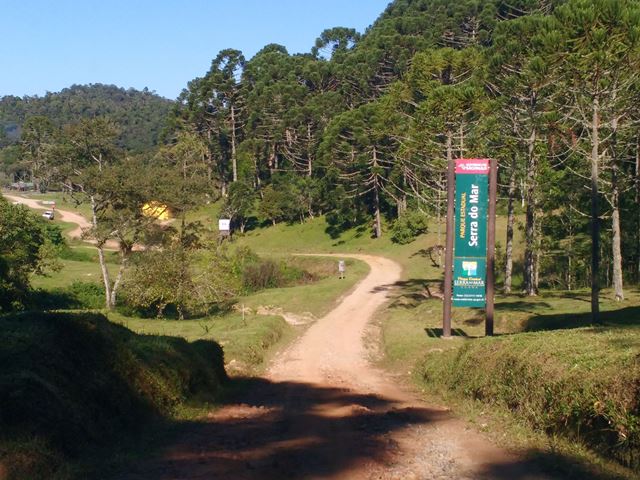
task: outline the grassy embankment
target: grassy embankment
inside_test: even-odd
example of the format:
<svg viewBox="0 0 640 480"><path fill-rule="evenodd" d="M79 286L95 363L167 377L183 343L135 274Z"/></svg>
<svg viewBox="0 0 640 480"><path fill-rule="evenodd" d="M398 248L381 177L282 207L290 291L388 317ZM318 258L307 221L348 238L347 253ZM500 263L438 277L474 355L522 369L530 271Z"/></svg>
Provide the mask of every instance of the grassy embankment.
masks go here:
<svg viewBox="0 0 640 480"><path fill-rule="evenodd" d="M266 258L294 263L296 267L312 273L317 280L311 283L281 288L271 288L241 297L237 303L237 310L224 315L183 321L149 319L126 316L120 313L107 313L108 319L123 325L138 333L169 335L185 338L190 341L205 339L217 341L224 346L226 363L233 365L233 370L244 374L254 372L261 367L266 357L281 345L295 337L305 327L292 327L283 320L282 315L300 319L303 323L320 317L329 311L339 298L369 271L363 262L349 260L347 264L350 273L345 280L339 280L335 274L335 261L331 259L315 258L288 258L287 248L255 249ZM95 249L90 246L77 244L66 252L62 261L63 269L46 277L33 277L33 286L43 292L44 302L54 302L67 294L77 296L71 285L77 281L101 284L101 277ZM218 204L212 204L192 213L189 220L202 222L205 228L211 230L217 227L213 219L217 219ZM41 197L57 200L60 206L82 214L87 213L75 208L74 204L61 202L61 194L47 194ZM107 255L108 267L114 275L117 268L117 256L110 251ZM93 308L101 308L100 298L93 298ZM243 243L233 242L231 249Z"/></svg>
<svg viewBox="0 0 640 480"><path fill-rule="evenodd" d="M198 405L214 403L226 378L221 347L214 342L199 340L191 343L176 337L139 335L112 323L100 314L79 313L41 313L19 314L0 317L3 340L0 345L0 478L27 480L49 478L93 478L83 463L88 458L106 458L101 449L107 449L110 455L125 453L126 446L136 444L135 438L151 426L159 426L159 420L173 418L195 401Z"/></svg>

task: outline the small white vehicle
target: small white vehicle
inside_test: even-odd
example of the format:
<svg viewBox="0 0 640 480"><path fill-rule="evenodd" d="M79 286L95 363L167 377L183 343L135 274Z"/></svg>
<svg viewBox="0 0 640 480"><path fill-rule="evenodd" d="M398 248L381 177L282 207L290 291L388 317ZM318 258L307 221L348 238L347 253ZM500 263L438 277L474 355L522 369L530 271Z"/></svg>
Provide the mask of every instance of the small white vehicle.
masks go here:
<svg viewBox="0 0 640 480"><path fill-rule="evenodd" d="M54 212L51 210L47 210L41 215L45 218L49 220L53 220L54 218Z"/></svg>

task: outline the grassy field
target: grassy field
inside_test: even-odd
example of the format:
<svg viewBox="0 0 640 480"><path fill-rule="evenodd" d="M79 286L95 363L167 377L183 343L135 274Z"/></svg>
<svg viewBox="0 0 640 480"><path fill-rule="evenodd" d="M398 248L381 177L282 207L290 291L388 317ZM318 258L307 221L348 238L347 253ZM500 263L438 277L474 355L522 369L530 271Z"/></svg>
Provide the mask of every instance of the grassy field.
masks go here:
<svg viewBox="0 0 640 480"><path fill-rule="evenodd" d="M543 291L539 297L497 296L495 317L497 338L484 339L483 311L472 309L453 309L454 339L441 340L442 302L439 298L442 271L428 254L429 248L444 241L434 230L406 245L392 244L387 233L382 239L373 239L367 229L351 229L335 239L327 234L325 219L319 218L305 223L253 230L244 235L235 235L230 249L245 245L263 257L277 258L294 253L361 253L382 255L398 262L403 268L403 276L388 307L377 315L382 334L383 366L415 381L435 401L448 401L459 412L493 434L497 441L509 438L508 446L545 460L570 478L633 478L634 473L607 462L606 455L633 466L637 448L637 393L630 392L637 378L615 376L615 372L633 373L640 345L640 290L627 287L625 302L614 302L608 289L601 292L602 325L590 328L589 291ZM257 371L269 355L304 329L288 325L278 314L322 316L368 270L365 264L350 261L346 282L331 275L313 284L266 290L240 299L238 305L245 310L244 320L238 311L221 317L179 322L128 318L112 314L111 319L139 333L178 336L189 340L214 339L224 346L225 361L231 370L243 373ZM37 285L47 288L98 273L97 264L69 261L67 271L58 278L39 280ZM594 422L617 415L616 440L604 450L607 436L591 433L584 439L579 432L597 431ZM210 205L191 215L213 232L218 214L218 205ZM504 242L505 220L499 217L497 239ZM495 376L489 375L497 368L499 357L511 358ZM522 255L521 239L516 229L516 258ZM569 402L566 394L586 399L584 403ZM528 397L545 398L548 403L528 401ZM617 397L602 396L609 391L621 394ZM329 259L326 268L334 268L335 259ZM460 371L481 373L460 376ZM548 374L568 371L567 376ZM570 377L580 380L570 384ZM627 390L615 387L626 384ZM632 401L624 405L623 397Z"/></svg>
<svg viewBox="0 0 640 480"><path fill-rule="evenodd" d="M509 447L521 450L567 478L636 478L637 474L619 465L636 465L638 454L638 396L633 387L638 384L636 364L640 347L640 289L626 287L626 301L616 303L610 290L601 291L602 326L590 327L590 295L588 291L544 291L537 297L498 295L496 299L495 328L496 338L484 339L484 318L482 310L457 308L453 312L454 339L441 340L442 302L438 297L443 272L429 258L427 249L439 243L437 235L431 232L406 245L395 245L388 238L372 239L367 231L354 229L334 240L323 231L326 227L321 218L302 225L284 225L252 231L236 239L236 243L248 246L258 252L311 252L379 254L395 260L403 266L403 276L387 309L381 311L377 319L381 326L383 356L381 365L405 376L406 381L412 381L434 402L448 401L458 411ZM501 355L511 359L494 379L496 359ZM506 226L503 218L498 218L497 239L503 239ZM532 381L516 367L520 361L524 371L543 372ZM516 258L522 254L522 244L516 243ZM615 417L614 428L605 420ZM567 374L552 376L546 370ZM602 429L618 433L604 435ZM547 403L532 400L545 397ZM463 356L468 360L464 366L460 363ZM575 396L582 401L568 401Z"/></svg>
<svg viewBox="0 0 640 480"><path fill-rule="evenodd" d="M383 231L383 237L378 239L372 237L370 230L365 227L350 229L334 239L327 232L327 225L324 217L309 220L303 224L286 225L281 223L272 228L251 230L244 235L236 235L235 244L248 246L259 254L292 253L362 253L385 256L399 263L403 268L403 280L415 282L440 282L442 274L440 269L434 266L428 252L428 248L444 243L444 225L441 225L441 235L438 235L438 227L432 224L428 233L420 236L413 242L405 245L396 244L392 242L388 231ZM506 219L498 216L496 237L503 246L506 233ZM516 256L522 255L522 234L516 228L514 252Z"/></svg>
<svg viewBox="0 0 640 480"><path fill-rule="evenodd" d="M332 275L310 284L281 288L272 288L239 298L237 304L238 311L219 316L184 321L151 319L143 319L116 314L109 314L110 320L123 325L137 333L175 336L184 338L189 341L202 340L214 340L224 347L225 363L229 366L233 373L250 374L260 370L269 355L304 331L305 326L290 326L283 318L281 314L307 318L308 312L316 319L323 315L361 278L368 272L368 267L364 262L350 261L350 276L343 281ZM311 263L316 270L320 265L331 269L335 263L332 259L311 258L303 260L302 264ZM242 310L246 311L243 317Z"/></svg>
<svg viewBox="0 0 640 480"><path fill-rule="evenodd" d="M89 261L67 260L61 260L62 268L59 272L55 272L51 273L47 276L34 276L32 280L32 286L35 288L50 289L68 286L75 281L102 283L102 278L100 268L98 261L93 262ZM118 267L113 263L108 263L107 266L111 274L115 275Z"/></svg>

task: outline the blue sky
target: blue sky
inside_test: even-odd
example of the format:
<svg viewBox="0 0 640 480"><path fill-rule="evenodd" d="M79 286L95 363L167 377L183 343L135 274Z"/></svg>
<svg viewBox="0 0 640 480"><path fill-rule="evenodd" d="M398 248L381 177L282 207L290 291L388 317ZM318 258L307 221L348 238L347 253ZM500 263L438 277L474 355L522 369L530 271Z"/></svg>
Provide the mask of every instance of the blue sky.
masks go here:
<svg viewBox="0 0 640 480"><path fill-rule="evenodd" d="M0 95L41 95L48 91L55 92L73 84L103 83L140 89L147 87L168 98L175 98L191 79L203 75L218 52L226 47L240 49L248 59L266 44L277 43L284 45L290 53L308 52L323 29L338 26L350 27L363 32L378 16L391 0L324 0L315 2L303 0L226 0L1 0L0 5Z"/></svg>

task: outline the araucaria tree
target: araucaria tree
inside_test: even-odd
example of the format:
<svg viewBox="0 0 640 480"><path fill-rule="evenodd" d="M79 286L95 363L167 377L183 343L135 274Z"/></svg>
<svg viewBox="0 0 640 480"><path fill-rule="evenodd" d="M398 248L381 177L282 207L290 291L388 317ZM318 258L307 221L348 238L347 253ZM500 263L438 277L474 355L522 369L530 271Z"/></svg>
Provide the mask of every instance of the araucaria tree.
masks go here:
<svg viewBox="0 0 640 480"><path fill-rule="evenodd" d="M620 203L623 168L623 163L635 154L635 148L628 143L635 142L635 131L637 127L637 116L631 114L637 107L637 87L640 76L640 4L633 0L573 0L558 9L557 16L561 38L556 55L559 65L558 98L577 138L573 148L585 159L584 172L575 172L589 178L590 192L591 242L591 305L593 321L599 321L599 304L601 253L601 201L604 195L611 207L613 282L615 298L624 299L621 241Z"/></svg>

